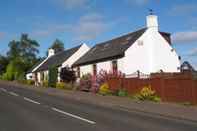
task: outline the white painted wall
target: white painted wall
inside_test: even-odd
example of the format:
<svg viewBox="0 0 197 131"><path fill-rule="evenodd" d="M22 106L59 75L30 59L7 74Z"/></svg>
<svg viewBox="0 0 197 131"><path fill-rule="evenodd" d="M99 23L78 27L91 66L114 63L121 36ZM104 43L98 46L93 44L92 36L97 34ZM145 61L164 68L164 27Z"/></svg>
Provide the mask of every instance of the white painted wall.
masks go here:
<svg viewBox="0 0 197 131"><path fill-rule="evenodd" d="M112 61L107 61L105 62L97 63L97 75L101 70L108 71L106 72L112 71Z"/></svg>
<svg viewBox="0 0 197 131"><path fill-rule="evenodd" d="M148 34L145 32L130 48L129 47L125 53L125 57L120 60L119 63L119 68L121 72L126 74L127 75L131 74L139 70L142 72L147 74L150 73L150 62L151 60L149 48L150 49L147 39L148 41Z"/></svg>
<svg viewBox="0 0 197 131"><path fill-rule="evenodd" d="M32 80L33 78L33 74L32 73L28 73L27 75L26 73L26 79L28 80Z"/></svg>
<svg viewBox="0 0 197 131"><path fill-rule="evenodd" d="M41 72L38 72L37 75L37 82L40 83L41 83Z"/></svg>
<svg viewBox="0 0 197 131"><path fill-rule="evenodd" d="M99 72L103 70L108 72L111 71L112 71L112 61L107 61L105 62L101 62L96 64L97 66L97 74L101 73ZM93 64L89 64L91 65L80 66L80 75L82 76L88 74L94 75L93 74Z"/></svg>
<svg viewBox="0 0 197 131"><path fill-rule="evenodd" d="M62 68L60 67L58 67L58 76L57 81L60 82L61 81L60 74Z"/></svg>
<svg viewBox="0 0 197 131"><path fill-rule="evenodd" d="M148 74L158 72L161 70L165 72L179 72L178 67L180 67L180 61L179 61L177 53L174 51L170 51L173 49L169 44L160 34L157 30L153 30L150 28L130 47L125 53L125 57L121 60L123 62L121 62L123 66L120 70L127 75L131 74L137 71L138 70L143 73Z"/></svg>
<svg viewBox="0 0 197 131"><path fill-rule="evenodd" d="M159 70L163 70L165 72L180 72L180 70L181 62L180 62L178 54L176 52L164 38L162 37L160 33L149 30L146 32L149 32L153 34L152 37L153 37L152 40L153 42L151 43L152 51L152 55L151 72L158 72Z"/></svg>
<svg viewBox="0 0 197 131"><path fill-rule="evenodd" d="M89 65L81 66L80 69L80 76L87 75L85 74L89 74L93 75L93 65L91 64Z"/></svg>

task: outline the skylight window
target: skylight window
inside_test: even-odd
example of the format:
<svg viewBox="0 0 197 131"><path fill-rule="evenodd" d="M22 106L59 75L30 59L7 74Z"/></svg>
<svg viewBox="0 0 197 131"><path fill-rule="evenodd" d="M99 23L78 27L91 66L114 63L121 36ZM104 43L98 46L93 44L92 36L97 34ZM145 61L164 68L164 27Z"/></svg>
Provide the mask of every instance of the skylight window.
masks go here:
<svg viewBox="0 0 197 131"><path fill-rule="evenodd" d="M110 43L106 43L104 46L104 48L107 48L108 47Z"/></svg>
<svg viewBox="0 0 197 131"><path fill-rule="evenodd" d="M128 41L132 39L132 36L129 36L125 39Z"/></svg>
<svg viewBox="0 0 197 131"><path fill-rule="evenodd" d="M129 41L126 41L121 44L124 45L125 45L129 43Z"/></svg>

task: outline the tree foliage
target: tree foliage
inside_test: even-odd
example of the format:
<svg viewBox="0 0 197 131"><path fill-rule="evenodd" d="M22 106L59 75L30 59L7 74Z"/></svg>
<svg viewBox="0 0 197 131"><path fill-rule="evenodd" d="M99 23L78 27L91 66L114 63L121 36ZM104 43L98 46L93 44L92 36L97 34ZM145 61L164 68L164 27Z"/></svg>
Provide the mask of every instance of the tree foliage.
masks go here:
<svg viewBox="0 0 197 131"><path fill-rule="evenodd" d="M9 64L9 61L7 57L0 55L0 74L1 76L4 72L5 73L7 65Z"/></svg>
<svg viewBox="0 0 197 131"><path fill-rule="evenodd" d="M2 69L0 72L3 72L3 78L9 80L15 80L20 79L23 77L24 79L24 74L38 61L37 56L37 55L39 52L38 48L39 46L38 42L29 38L27 34L22 34L20 39L19 41L13 40L9 43L9 50L7 53L7 57L0 57L0 64L3 63L0 69ZM6 69L5 67L6 65Z"/></svg>
<svg viewBox="0 0 197 131"><path fill-rule="evenodd" d="M18 58L13 60L8 64L8 65L6 69L6 71L3 75L3 79L5 80L9 80L11 81L16 80L20 80L24 78L24 73L25 73L23 69L24 63Z"/></svg>
<svg viewBox="0 0 197 131"><path fill-rule="evenodd" d="M55 50L55 54L56 53L63 51L64 51L64 43L58 39L56 39L50 48L54 49Z"/></svg>

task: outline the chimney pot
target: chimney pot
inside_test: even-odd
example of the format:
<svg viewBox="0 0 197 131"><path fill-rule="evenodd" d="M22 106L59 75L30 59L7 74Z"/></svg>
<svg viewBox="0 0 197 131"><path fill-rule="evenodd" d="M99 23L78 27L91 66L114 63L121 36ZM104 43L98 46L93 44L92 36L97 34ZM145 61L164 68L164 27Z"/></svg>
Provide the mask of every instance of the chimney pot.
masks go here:
<svg viewBox="0 0 197 131"><path fill-rule="evenodd" d="M48 52L48 57L50 57L54 55L55 55L55 50L53 49L49 49Z"/></svg>
<svg viewBox="0 0 197 131"><path fill-rule="evenodd" d="M159 30L158 19L159 18L155 15L151 14L152 15L148 15L146 19L147 19L146 24L147 22L147 28L153 29L157 31Z"/></svg>

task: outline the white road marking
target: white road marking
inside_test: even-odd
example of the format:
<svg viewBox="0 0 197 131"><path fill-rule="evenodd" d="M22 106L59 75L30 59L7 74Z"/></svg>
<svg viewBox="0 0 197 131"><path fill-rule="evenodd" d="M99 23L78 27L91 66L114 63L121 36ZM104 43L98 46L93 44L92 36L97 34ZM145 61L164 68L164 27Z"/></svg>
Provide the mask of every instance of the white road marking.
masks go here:
<svg viewBox="0 0 197 131"><path fill-rule="evenodd" d="M9 92L9 94L15 96L20 96L14 92Z"/></svg>
<svg viewBox="0 0 197 131"><path fill-rule="evenodd" d="M25 100L32 103L37 104L42 104L38 102L33 100L26 97L24 97L24 101Z"/></svg>
<svg viewBox="0 0 197 131"><path fill-rule="evenodd" d="M7 90L3 88L0 88L3 92L7 92Z"/></svg>
<svg viewBox="0 0 197 131"><path fill-rule="evenodd" d="M65 112L56 108L52 108L52 110L57 111L55 112L61 113L68 116L81 120L87 122L91 124L96 124L96 122L83 118L76 115L70 114L72 113Z"/></svg>

